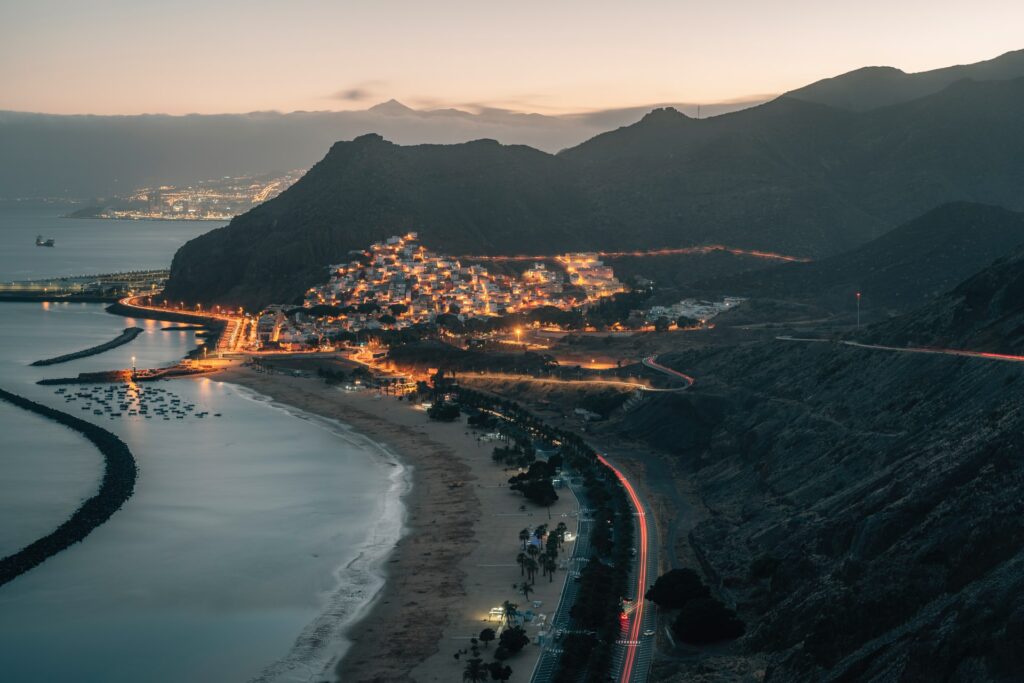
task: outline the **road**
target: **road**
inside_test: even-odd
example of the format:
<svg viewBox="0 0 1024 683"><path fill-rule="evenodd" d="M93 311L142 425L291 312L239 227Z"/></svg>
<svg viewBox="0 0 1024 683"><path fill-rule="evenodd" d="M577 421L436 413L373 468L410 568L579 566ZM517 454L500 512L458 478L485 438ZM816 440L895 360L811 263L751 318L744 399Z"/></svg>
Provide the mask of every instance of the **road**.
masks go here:
<svg viewBox="0 0 1024 683"><path fill-rule="evenodd" d="M540 378L526 375L503 373L472 372L462 373L462 377L470 379L475 378L490 379L504 381L521 381L545 384L576 385L593 385L623 388L651 392L679 392L687 387L666 389L651 387L641 383L622 380L582 379L577 380L552 378Z"/></svg>
<svg viewBox="0 0 1024 683"><path fill-rule="evenodd" d="M847 346L871 350L880 350L893 352L955 356L1011 362L1024 362L1024 356L1019 355L1005 354L957 349L950 349L923 347L900 347L881 345L867 344L845 340L839 340L838 343ZM787 336L778 336L776 340L806 343L831 343L832 340L809 338L802 338Z"/></svg>
<svg viewBox="0 0 1024 683"><path fill-rule="evenodd" d="M658 363L655 356L648 356L642 360L643 365L651 369L661 372L686 383L686 389L696 383L693 377L662 365Z"/></svg>
<svg viewBox="0 0 1024 683"><path fill-rule="evenodd" d="M119 303L125 306L166 314L183 314L195 317L218 320L225 322L225 326L217 341L216 352L228 353L237 351L245 339L243 332L246 324L246 319L241 316L210 311L178 309L141 304L139 300L150 295L143 296L131 296L121 299Z"/></svg>
<svg viewBox="0 0 1024 683"><path fill-rule="evenodd" d="M651 542L656 536L653 526L653 517L648 514L648 508L624 473L617 468L602 455L598 455L599 461L613 471L625 489L635 512L638 530L636 563L632 574L634 590L633 597L635 608L630 615L624 631L622 667L619 683L644 683L647 679L654 652L655 640L653 636L644 636L645 631L653 630L656 623L656 613L653 606L648 607L644 598L649 579L654 577L657 571L656 547Z"/></svg>

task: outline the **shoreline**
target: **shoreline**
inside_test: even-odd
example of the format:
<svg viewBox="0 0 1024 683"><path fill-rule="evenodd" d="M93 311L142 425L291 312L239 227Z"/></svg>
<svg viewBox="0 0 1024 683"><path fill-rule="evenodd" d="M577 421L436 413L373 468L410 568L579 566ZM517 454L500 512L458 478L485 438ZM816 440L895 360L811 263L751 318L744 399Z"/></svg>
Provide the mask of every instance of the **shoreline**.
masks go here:
<svg viewBox="0 0 1024 683"><path fill-rule="evenodd" d="M383 582L361 608L343 618L344 639L330 667L317 681L327 677L347 683L386 681L444 682L461 677L465 662L453 656L484 628L497 626L488 611L505 600L524 604L513 584L523 580L514 558L520 550L519 529L564 520L575 535L579 502L568 490L550 511L524 506L522 497L507 487L508 472L491 461L492 444L484 443L463 423L441 423L428 420L425 413L395 399L366 392L349 393L313 379L260 373L238 365L220 373L217 379L244 387L279 404L336 421L397 457L410 473L401 500L405 512L401 536L377 562ZM536 581L530 601L534 610L550 614L556 608L566 584L564 575ZM512 683L529 681L542 649L532 644L507 662L513 668ZM531 641L538 624L528 625Z"/></svg>
<svg viewBox="0 0 1024 683"><path fill-rule="evenodd" d="M367 395L345 395L339 390L304 379L265 375L236 366L219 373L216 379L242 387L277 404L342 425L348 431L372 443L398 461L408 474L399 500L403 511L400 535L376 561L381 583L360 608L346 617L342 626L342 641L322 659L329 659L328 668L317 675L343 681L411 681L410 671L438 651L446 618L434 624L422 624L423 608L427 602L441 614L454 610L462 593L462 574L454 567L476 541L454 545L450 539L464 530L466 518L480 518L479 502L470 488L461 486L469 477L468 467L452 457L451 448L378 414L393 407Z"/></svg>
<svg viewBox="0 0 1024 683"><path fill-rule="evenodd" d="M311 412L281 401L241 383L224 379L226 383L234 385L244 399L267 404L298 419L314 423L336 435L341 439L381 458L382 468L391 468L381 516L371 529L369 536L360 546L357 556L334 569L335 586L325 592L324 603L320 612L300 633L287 654L266 666L258 675L249 680L253 683L270 683L277 680L294 680L294 673L318 671L317 677L330 676L339 661L352 646L348 632L367 615L378 599L387 579L386 563L398 542L407 532L407 513L404 501L412 486L412 468L386 446L359 432L340 420Z"/></svg>

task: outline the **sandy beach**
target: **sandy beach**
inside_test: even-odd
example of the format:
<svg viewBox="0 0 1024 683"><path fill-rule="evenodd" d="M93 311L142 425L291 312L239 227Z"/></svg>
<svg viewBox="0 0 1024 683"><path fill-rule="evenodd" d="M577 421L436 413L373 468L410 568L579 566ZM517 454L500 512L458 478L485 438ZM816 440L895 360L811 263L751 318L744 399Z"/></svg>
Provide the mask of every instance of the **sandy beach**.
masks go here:
<svg viewBox="0 0 1024 683"><path fill-rule="evenodd" d="M567 488L559 490L560 501L552 507L550 521L546 510L530 504L507 487L508 473L491 461L492 443L481 443L463 422L451 424L431 422L422 411L392 397L382 397L371 391L345 392L315 379L263 373L237 366L220 374L216 379L236 383L297 409L341 421L395 453L412 471L412 489L405 495L406 532L385 562L386 583L363 618L347 634L352 644L336 668L340 681L460 681L465 660L454 655L470 646L469 639L497 622L488 622L488 611L508 600L542 615L554 612L566 574L560 570L552 579L538 575L529 603L513 587L523 579L515 558L520 550L519 529L564 521L575 535L577 502ZM512 682L528 682L541 648L532 644L506 662L513 670ZM527 625L529 636L536 636L537 626ZM485 661L491 661L489 650L481 652ZM563 557L571 553L571 544L565 545Z"/></svg>

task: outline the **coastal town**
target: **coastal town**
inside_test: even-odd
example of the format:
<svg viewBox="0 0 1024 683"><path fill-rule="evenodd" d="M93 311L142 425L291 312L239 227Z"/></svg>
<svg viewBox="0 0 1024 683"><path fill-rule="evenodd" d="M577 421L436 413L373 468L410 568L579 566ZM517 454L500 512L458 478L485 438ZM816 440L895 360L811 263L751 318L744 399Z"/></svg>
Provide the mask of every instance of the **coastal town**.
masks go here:
<svg viewBox="0 0 1024 683"><path fill-rule="evenodd" d="M277 196L304 175L305 169L297 169L282 173L257 175L227 176L186 185L164 184L137 188L126 196L112 198L100 205L90 205L69 215L73 218L122 219L127 220L188 220L225 221Z"/></svg>
<svg viewBox="0 0 1024 683"><path fill-rule="evenodd" d="M298 350L311 345L322 347L324 341L346 333L386 330L405 330L419 325L444 323L451 327L473 320L493 319L526 314L546 308L567 312L582 311L629 290L595 252L569 253L553 257L551 266L538 259L518 276L490 272L486 267L429 250L419 242L415 231L372 244L367 250L351 252L352 261L330 267L329 281L306 292L303 306L270 305L260 312L246 337L254 349ZM631 312L640 329L653 329L660 319L665 321L666 329L688 319L693 327L705 325L716 315L742 302L741 298L730 297L714 302L691 299Z"/></svg>

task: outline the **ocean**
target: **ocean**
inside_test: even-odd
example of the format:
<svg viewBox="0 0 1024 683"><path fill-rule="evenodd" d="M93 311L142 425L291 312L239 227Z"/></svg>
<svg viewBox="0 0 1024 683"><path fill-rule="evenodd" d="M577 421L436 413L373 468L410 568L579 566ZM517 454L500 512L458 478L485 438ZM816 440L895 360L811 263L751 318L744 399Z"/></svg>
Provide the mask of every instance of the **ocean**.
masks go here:
<svg viewBox="0 0 1024 683"><path fill-rule="evenodd" d="M0 303L0 387L94 422L122 437L137 458L139 475L134 496L112 518L85 539L0 589L0 678L26 683L59 680L105 681L322 681L322 671L345 646L337 626L364 606L382 584L378 563L401 533L402 513L399 497L407 483L402 466L384 450L341 425L287 408L241 387L207 378L156 383L142 388L150 413L114 417L96 387L71 385L65 393L34 383L39 379L130 366L132 355L140 368L174 361L195 345L193 332L164 331L165 323L113 317L97 304ZM100 453L77 433L6 404L0 404L0 556L9 554L58 525L97 487L103 468ZM20 242L26 229L31 248L21 259L0 251L0 281L167 266L176 246L216 225L60 219L61 209L9 212L0 208L0 240ZM146 329L135 341L107 352L59 365L32 368L28 363L107 341L132 324ZM33 247L35 234L57 237L55 249ZM157 413L173 401L192 410ZM117 256L91 245L115 243ZM68 394L81 392L89 397L68 399Z"/></svg>

